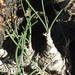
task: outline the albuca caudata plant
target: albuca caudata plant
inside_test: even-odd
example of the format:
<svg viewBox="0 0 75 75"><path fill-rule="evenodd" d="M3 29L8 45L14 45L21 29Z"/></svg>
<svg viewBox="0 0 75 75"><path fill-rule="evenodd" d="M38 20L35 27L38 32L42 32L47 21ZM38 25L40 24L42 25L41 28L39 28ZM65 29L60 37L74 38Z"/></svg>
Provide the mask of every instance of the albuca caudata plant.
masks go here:
<svg viewBox="0 0 75 75"><path fill-rule="evenodd" d="M6 33L5 38L10 37L13 42L16 46L15 55L13 55L14 60L11 60L5 56L7 56L8 54L9 53L5 50L1 49L0 51L1 55L0 53L0 58L4 58L5 57L7 58L4 60L4 64L1 59L0 62L0 71L3 75L3 73L9 75L38 75L66 75L66 72L67 70L65 57L62 57L62 56L58 50L55 46L52 39L51 34L51 30L55 22L64 9L60 10L60 11L57 15L49 27L48 19L45 12L44 2L45 1L41 0L42 10L41 12L35 10L32 5L31 5L29 0L1 0L2 1L1 3L3 7L3 8L0 9L3 11L1 11L3 15L5 15L6 18L4 24L6 25L7 23L8 27L5 30ZM38 24L38 20L40 20L42 24L46 31L47 32L41 34L46 38L46 47L44 51L40 54L41 53L34 54L36 53L32 46L32 27L36 25L37 22ZM19 5L20 7L21 5L22 11L23 9L24 16L21 18L16 15L16 11ZM20 25L23 21L25 16L26 20L24 21L26 22L24 27L22 27L23 31L19 33L18 31L20 31L19 29L21 25ZM23 3L23 1L25 2L27 6L26 11ZM6 61L8 61L12 63L13 64L8 63L7 65ZM40 15L42 15L44 18L44 20L42 19ZM13 29L11 25L15 26L14 27ZM34 19L35 19L33 23L32 20ZM11 14L6 14L9 12ZM5 52L5 55L4 54Z"/></svg>

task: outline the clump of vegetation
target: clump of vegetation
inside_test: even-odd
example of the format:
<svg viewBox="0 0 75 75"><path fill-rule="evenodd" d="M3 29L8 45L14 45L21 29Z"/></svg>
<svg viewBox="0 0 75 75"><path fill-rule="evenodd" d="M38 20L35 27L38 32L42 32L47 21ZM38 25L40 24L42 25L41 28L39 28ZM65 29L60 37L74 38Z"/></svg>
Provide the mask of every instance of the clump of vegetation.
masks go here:
<svg viewBox="0 0 75 75"><path fill-rule="evenodd" d="M6 19L4 21L4 23L3 21L4 25L5 35L3 33L5 40L3 38L4 42L8 37L12 40L16 47L14 51L15 51L15 54L12 54L11 51L10 49L10 53L13 55L12 56L10 55L9 57L9 53L4 51L6 50L0 49L2 50L1 51L3 50L4 52L3 52L1 53L4 53L5 52L7 54L3 57L2 57L3 55L0 57L1 58L0 62L2 63L0 63L2 66L0 67L0 71L2 75L3 73L9 75L13 74L14 75L55 75L53 74L60 75L58 74L62 75L66 75L67 69L65 59L65 55L63 58L62 56L58 50L55 46L52 39L51 34L51 30L55 22L64 9L60 10L56 17L54 19L50 26L49 25L49 21L47 16L46 16L44 0L41 0L42 11L36 11L32 5L30 3L32 2L29 0L7 0L9 1L0 0L2 1L0 5L3 7L0 7L0 14L4 15L1 17ZM32 31L32 27L36 25L37 24L40 19L40 21L45 30L45 33L40 34L45 38L46 42L45 44L46 48L44 48L44 50L40 53L41 52L36 52L36 50L34 50L32 42L32 37L33 39L32 34L33 34ZM21 12L21 11L18 12L17 11L18 10L23 10L21 14L18 14L19 13ZM42 15L43 17L45 19L42 19ZM23 21L24 23L22 26ZM24 15L22 16L21 16L22 14ZM16 15L16 11L17 13L17 14ZM3 26L2 24L1 26ZM6 51L8 51L7 49ZM8 53L8 57L7 55ZM26 3L23 3L24 2ZM12 60L11 58L12 57Z"/></svg>

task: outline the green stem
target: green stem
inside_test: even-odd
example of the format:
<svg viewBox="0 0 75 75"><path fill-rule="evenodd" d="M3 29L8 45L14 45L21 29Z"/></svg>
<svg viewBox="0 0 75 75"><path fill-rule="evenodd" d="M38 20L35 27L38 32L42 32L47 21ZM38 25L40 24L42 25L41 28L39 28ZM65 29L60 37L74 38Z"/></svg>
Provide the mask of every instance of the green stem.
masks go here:
<svg viewBox="0 0 75 75"><path fill-rule="evenodd" d="M28 0L25 0L29 6L34 12L38 17L42 23L46 30L47 32L47 28L44 22L39 15L31 5Z"/></svg>

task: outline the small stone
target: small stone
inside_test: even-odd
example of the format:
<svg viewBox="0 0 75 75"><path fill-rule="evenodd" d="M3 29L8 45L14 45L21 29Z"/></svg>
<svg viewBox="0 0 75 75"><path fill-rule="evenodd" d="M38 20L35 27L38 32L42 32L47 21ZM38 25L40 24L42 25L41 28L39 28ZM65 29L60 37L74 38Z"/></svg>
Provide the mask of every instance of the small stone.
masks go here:
<svg viewBox="0 0 75 75"><path fill-rule="evenodd" d="M0 49L0 58L3 58L7 56L8 54L6 50L2 49Z"/></svg>

